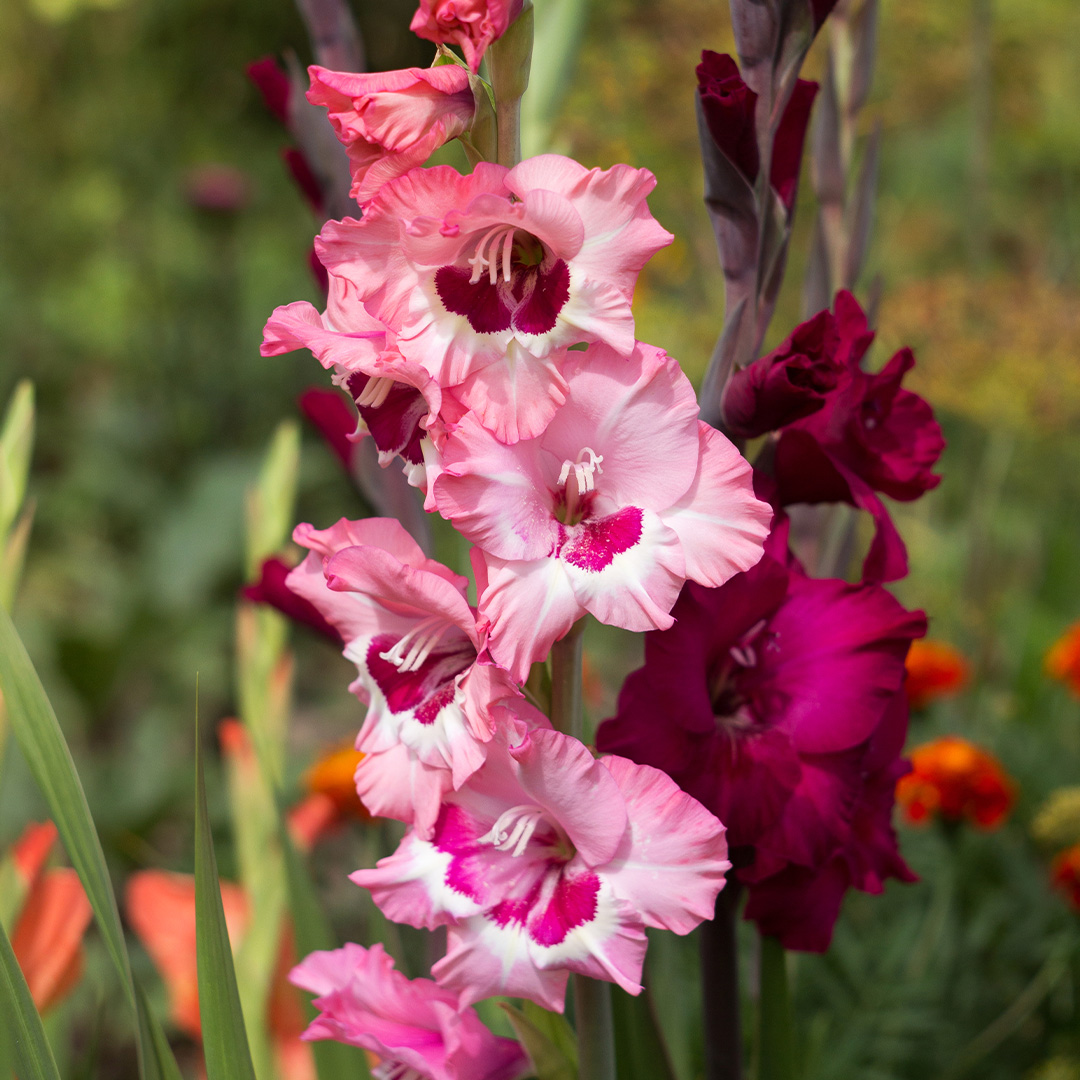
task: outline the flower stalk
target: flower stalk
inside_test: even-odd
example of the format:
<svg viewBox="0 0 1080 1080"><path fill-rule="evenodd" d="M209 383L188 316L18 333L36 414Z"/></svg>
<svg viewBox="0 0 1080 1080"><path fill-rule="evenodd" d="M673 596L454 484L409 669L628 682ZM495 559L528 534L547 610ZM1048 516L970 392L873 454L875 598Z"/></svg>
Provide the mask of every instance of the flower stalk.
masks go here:
<svg viewBox="0 0 1080 1080"><path fill-rule="evenodd" d="M492 43L487 54L488 71L496 105L497 137L497 163L510 168L521 162L521 99L528 85L533 42L533 6L527 2L519 16L500 39Z"/></svg>
<svg viewBox="0 0 1080 1080"><path fill-rule="evenodd" d="M742 891L740 883L732 875L717 898L714 919L702 924L699 934L702 985L703 1027L705 1038L706 1080L742 1080L742 1040L739 991L738 952L735 923Z"/></svg>
<svg viewBox="0 0 1080 1080"><path fill-rule="evenodd" d="M794 1047L792 1017L786 966L786 953L778 938L762 934L760 941L760 996L758 1025L757 1080L791 1080L794 1076Z"/></svg>

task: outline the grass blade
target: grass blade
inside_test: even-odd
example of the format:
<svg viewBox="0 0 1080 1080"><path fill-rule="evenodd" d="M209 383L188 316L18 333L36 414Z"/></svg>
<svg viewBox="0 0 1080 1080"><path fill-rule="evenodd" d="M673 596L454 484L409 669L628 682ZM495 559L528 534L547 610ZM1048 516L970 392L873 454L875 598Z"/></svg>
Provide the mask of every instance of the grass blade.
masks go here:
<svg viewBox="0 0 1080 1080"><path fill-rule="evenodd" d="M59 1073L45 1034L41 1019L35 1007L28 987L14 955L9 939L0 926L0 1023L5 1029L5 1045L11 1051L20 1080L59 1080Z"/></svg>
<svg viewBox="0 0 1080 1080"><path fill-rule="evenodd" d="M142 1063L144 1080L183 1080L175 1058L162 1028L151 1008L141 985L137 980L135 986L137 1001L140 1044L144 1050L144 1057Z"/></svg>
<svg viewBox="0 0 1080 1080"><path fill-rule="evenodd" d="M198 745L198 723L196 719L196 809L195 832L196 930L199 1005L205 1061L208 1080L256 1080L247 1040L220 891L216 858L210 831L201 751Z"/></svg>

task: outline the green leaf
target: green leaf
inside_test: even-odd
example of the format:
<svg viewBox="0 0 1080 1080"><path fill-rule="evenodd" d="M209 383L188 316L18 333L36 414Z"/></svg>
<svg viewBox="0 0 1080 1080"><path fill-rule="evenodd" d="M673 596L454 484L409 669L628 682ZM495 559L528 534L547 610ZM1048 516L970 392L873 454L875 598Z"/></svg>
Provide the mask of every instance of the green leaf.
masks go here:
<svg viewBox="0 0 1080 1080"><path fill-rule="evenodd" d="M147 1080L183 1080L182 1076L166 1037L150 1006L141 984L136 979L135 986L137 1001L140 1042L145 1055L142 1061L143 1075Z"/></svg>
<svg viewBox="0 0 1080 1080"><path fill-rule="evenodd" d="M59 1073L45 1034L41 1019L36 1009L27 984L14 955L10 942L5 932L0 927L0 1024L4 1029L5 1054L11 1052L21 1080L59 1080Z"/></svg>
<svg viewBox="0 0 1080 1080"><path fill-rule="evenodd" d="M617 1059L620 1080L675 1080L675 1076L655 1014L648 989L635 997L616 987L612 987L612 999Z"/></svg>
<svg viewBox="0 0 1080 1080"><path fill-rule="evenodd" d="M577 1044L573 1031L565 1017L548 1011L526 1000L520 1010L507 1003L500 1004L532 1062L537 1080L578 1080Z"/></svg>
<svg viewBox="0 0 1080 1080"><path fill-rule="evenodd" d="M201 751L198 745L198 722L196 718L196 799L195 844L196 940L199 1005L205 1061L208 1080L256 1080L247 1040L220 891L217 864L210 831Z"/></svg>
<svg viewBox="0 0 1080 1080"><path fill-rule="evenodd" d="M26 489L34 436L34 392L32 383L24 379L17 386L12 396L0 433L0 542L4 541L23 501Z"/></svg>
<svg viewBox="0 0 1080 1080"><path fill-rule="evenodd" d="M136 1023L140 1071L145 1080L155 1080L148 1068L156 1049L147 1045L144 1037L147 1032L167 1050L167 1042L153 1013L141 1018L116 901L100 844L78 774L58 721L30 659L6 611L0 607L0 686L12 731L35 780L44 795L68 855L88 897L108 953L118 973ZM180 1074L169 1050L170 1070L164 1074L167 1080Z"/></svg>

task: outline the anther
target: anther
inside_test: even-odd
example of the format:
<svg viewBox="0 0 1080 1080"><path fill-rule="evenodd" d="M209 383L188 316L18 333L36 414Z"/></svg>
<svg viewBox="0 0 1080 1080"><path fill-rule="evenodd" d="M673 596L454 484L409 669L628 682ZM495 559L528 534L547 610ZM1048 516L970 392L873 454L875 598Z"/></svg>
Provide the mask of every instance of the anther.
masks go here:
<svg viewBox="0 0 1080 1080"><path fill-rule="evenodd" d="M512 856L520 856L525 850L543 816L542 808L534 805L518 805L507 810L498 818L488 833L479 838L478 842L493 845L497 850L510 852Z"/></svg>

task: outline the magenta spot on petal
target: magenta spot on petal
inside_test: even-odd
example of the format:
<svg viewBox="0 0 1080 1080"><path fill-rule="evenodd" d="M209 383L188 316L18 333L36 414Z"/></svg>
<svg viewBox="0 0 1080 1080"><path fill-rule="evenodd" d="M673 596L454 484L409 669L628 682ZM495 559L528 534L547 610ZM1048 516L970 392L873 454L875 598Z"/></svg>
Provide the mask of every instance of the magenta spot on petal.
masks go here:
<svg viewBox="0 0 1080 1080"><path fill-rule="evenodd" d="M524 333L543 334L554 328L559 313L569 298L570 275L567 265L561 258L547 272L539 267L530 269L521 275L523 280L527 274L534 278L529 289L517 279L514 284L514 296L525 297L514 312L513 322L516 329Z"/></svg>
<svg viewBox="0 0 1080 1080"><path fill-rule="evenodd" d="M512 923L524 926L537 900L543 881L542 877L536 880L526 896L520 898L504 900L495 905L487 913L487 917L503 928Z"/></svg>
<svg viewBox="0 0 1080 1080"><path fill-rule="evenodd" d="M471 271L450 265L438 269L435 275L435 285L440 298L449 312L466 317L476 333L496 333L510 329L512 312L503 297L500 283L491 283L488 275L483 275L475 284L470 281Z"/></svg>
<svg viewBox="0 0 1080 1080"><path fill-rule="evenodd" d="M388 652L399 641L397 637L387 634L380 635L373 639L364 658L367 671L382 693L391 712L396 714L410 712L422 723L433 723L440 710L454 699L456 676L476 661L475 649L461 633L457 642L448 633L449 643L434 648L416 671L401 671L393 663L382 658L381 653Z"/></svg>
<svg viewBox="0 0 1080 1080"><path fill-rule="evenodd" d="M600 572L610 565L615 556L630 549L638 543L642 534L642 511L635 507L627 507L603 518L583 521L576 526L565 530L566 537L560 548L559 554L564 560L577 568L591 572Z"/></svg>
<svg viewBox="0 0 1080 1080"><path fill-rule="evenodd" d="M564 940L570 931L593 920L597 912L597 898L601 882L595 874L587 873L573 878L561 877L545 910L530 922L529 934L537 944L547 947L558 945Z"/></svg>
<svg viewBox="0 0 1080 1080"><path fill-rule="evenodd" d="M445 884L454 891L475 900L480 900L484 879L484 867L481 859L475 857L483 845L477 844L477 833L468 815L457 806L444 804L436 823L432 838L433 845L441 851L451 853L452 857L445 876Z"/></svg>

